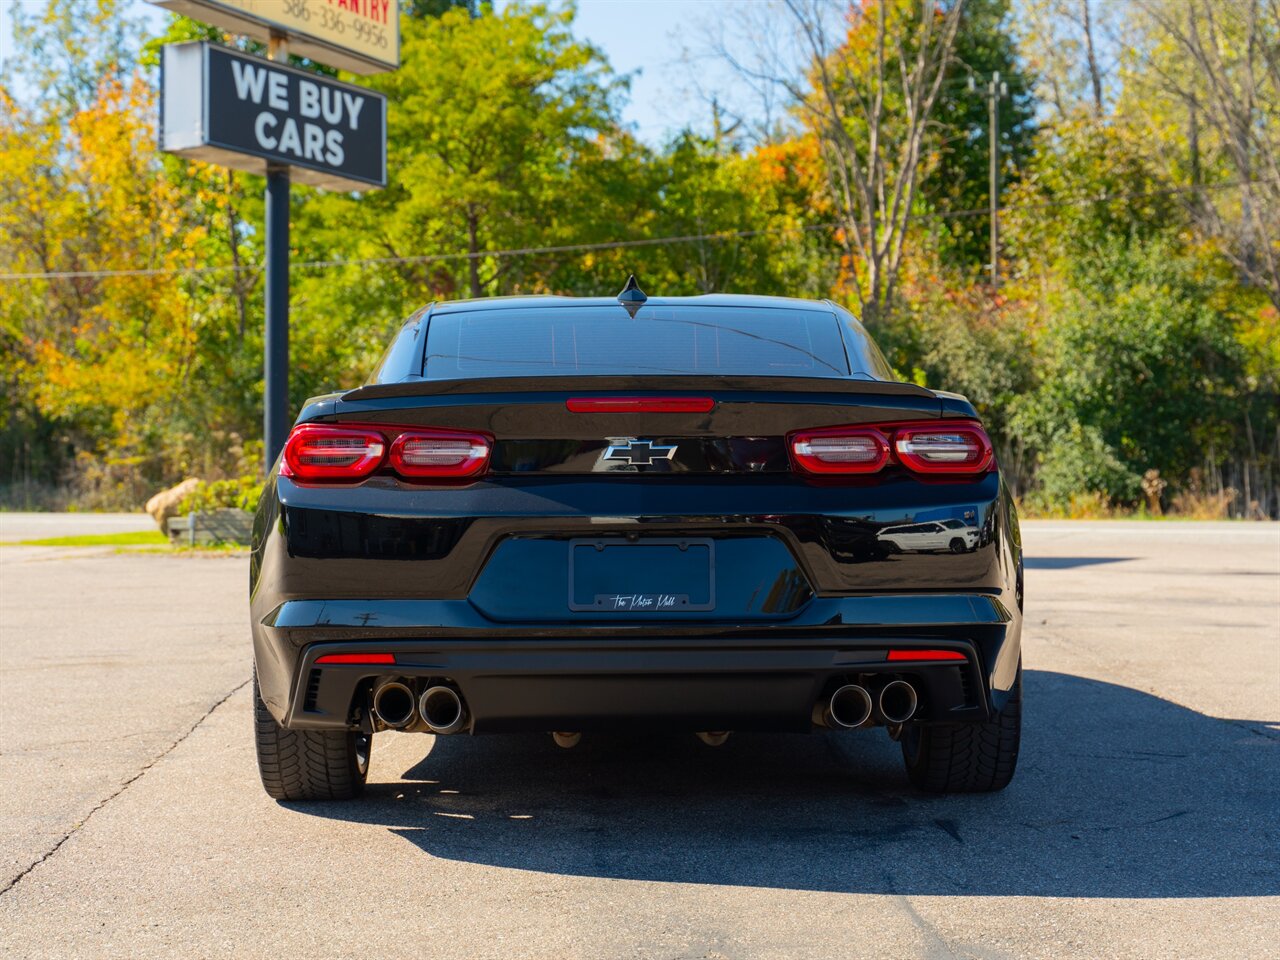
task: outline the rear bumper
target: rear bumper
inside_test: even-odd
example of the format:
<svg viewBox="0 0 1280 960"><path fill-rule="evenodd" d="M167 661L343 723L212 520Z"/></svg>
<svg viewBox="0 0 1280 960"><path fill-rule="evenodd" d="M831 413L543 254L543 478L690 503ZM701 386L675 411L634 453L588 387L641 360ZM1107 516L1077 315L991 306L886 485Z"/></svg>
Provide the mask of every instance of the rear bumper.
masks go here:
<svg viewBox="0 0 1280 960"><path fill-rule="evenodd" d="M809 729L814 702L828 684L895 674L919 678L922 720L981 720L1002 707L1015 680L1020 653L1021 560L1012 502L994 474L969 484L889 483L866 488L814 485L771 479L727 485L695 479L649 484L607 482L593 478L515 479L421 491L367 485L351 490L270 486L257 515L250 575L252 627L261 697L276 720L292 728L368 727L369 692L380 677L450 681L467 699L476 732L641 725L693 729ZM677 615L600 614L571 607L567 555L573 539L637 536L644 538L714 538L715 608ZM974 550L890 552L878 543L877 530L927 512L939 515L971 515L983 538ZM965 668L887 665L888 648L951 645L966 652ZM322 652L395 653L395 666L319 668L314 661Z"/></svg>
<svg viewBox="0 0 1280 960"><path fill-rule="evenodd" d="M566 629L544 624L492 624L464 601L289 601L259 626L261 675L264 701L288 728L372 728L368 706L373 686L383 678L403 678L419 691L429 682L447 681L460 690L472 719L471 732L622 728L810 730L814 703L833 686L856 681L873 687L893 677L909 678L920 692L919 720L980 721L1002 705L1016 670L1017 620L996 597L966 595L815 598L797 618L771 629L721 624L670 624L657 636L654 624L604 624ZM888 650L927 646L961 652L964 662L888 662ZM395 665L317 664L323 654L393 653Z"/></svg>

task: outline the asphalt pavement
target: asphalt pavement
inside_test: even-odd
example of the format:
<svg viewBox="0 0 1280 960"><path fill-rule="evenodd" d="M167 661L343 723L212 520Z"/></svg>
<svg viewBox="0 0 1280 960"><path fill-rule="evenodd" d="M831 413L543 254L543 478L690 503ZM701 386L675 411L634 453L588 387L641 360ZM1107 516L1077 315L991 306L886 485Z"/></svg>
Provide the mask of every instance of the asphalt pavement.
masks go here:
<svg viewBox="0 0 1280 960"><path fill-rule="evenodd" d="M1015 782L1000 795L934 798L906 784L897 747L881 731L807 736L734 735L723 748L708 748L690 737L594 737L565 752L543 736L465 738L379 733L366 798L351 803L275 804L257 783L250 728L247 563L243 557L119 553L113 549L0 546L0 953L7 957L457 957L462 958L1277 957L1280 943L1280 524L1027 522L1028 559L1024 746ZM84 518L0 514L0 541L83 532ZM98 518L94 533L146 527L146 517Z"/></svg>

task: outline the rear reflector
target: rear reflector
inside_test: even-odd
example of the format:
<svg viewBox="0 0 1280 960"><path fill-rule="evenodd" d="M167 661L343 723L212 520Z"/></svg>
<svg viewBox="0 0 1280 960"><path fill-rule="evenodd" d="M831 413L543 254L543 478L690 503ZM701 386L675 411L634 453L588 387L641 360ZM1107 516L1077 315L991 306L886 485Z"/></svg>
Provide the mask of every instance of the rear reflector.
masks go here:
<svg viewBox="0 0 1280 960"><path fill-rule="evenodd" d="M790 435L789 449L796 464L805 472L851 474L876 472L883 468L889 457L889 443L883 432L874 428L837 428L829 430L809 431Z"/></svg>
<svg viewBox="0 0 1280 960"><path fill-rule="evenodd" d="M390 464L395 471L405 477L461 478L474 476L484 471L487 466L492 444L491 438L481 434L468 434L449 431L419 430L404 430L391 445Z"/></svg>
<svg viewBox="0 0 1280 960"><path fill-rule="evenodd" d="M889 651L887 660L892 662L913 661L963 661L967 659L963 653L954 650L938 649L898 649Z"/></svg>
<svg viewBox="0 0 1280 960"><path fill-rule="evenodd" d="M386 438L378 431L326 424L303 424L293 429L286 443L280 468L281 475L306 480L353 481L364 479L375 471L382 463L387 449Z"/></svg>
<svg viewBox="0 0 1280 960"><path fill-rule="evenodd" d="M315 660L316 665L325 664L387 665L395 664L395 658L393 654L387 653L337 653L323 655Z"/></svg>
<svg viewBox="0 0 1280 960"><path fill-rule="evenodd" d="M571 398L566 401L566 407L570 412L581 413L702 413L709 412L715 407L715 401L708 397L609 397L607 398Z"/></svg>

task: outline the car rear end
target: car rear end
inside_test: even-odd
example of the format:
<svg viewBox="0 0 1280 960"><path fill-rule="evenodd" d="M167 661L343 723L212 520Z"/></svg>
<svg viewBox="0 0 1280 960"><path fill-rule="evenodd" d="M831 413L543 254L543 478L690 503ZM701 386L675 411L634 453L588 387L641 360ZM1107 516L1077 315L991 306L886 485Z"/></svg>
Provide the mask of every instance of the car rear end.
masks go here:
<svg viewBox="0 0 1280 960"><path fill-rule="evenodd" d="M1021 566L1016 517L977 415L964 399L894 381L857 321L834 306L751 297L648 301L634 316L612 301L551 299L459 304L427 310L404 326L370 385L313 402L303 411L258 513L252 564L252 620L262 713L283 730L365 738L379 730L486 733L528 730L568 733L630 727L692 731L849 729L884 725L897 737L938 725L992 725L1018 696ZM902 549L880 535L887 529L929 522L964 542L963 549Z"/></svg>

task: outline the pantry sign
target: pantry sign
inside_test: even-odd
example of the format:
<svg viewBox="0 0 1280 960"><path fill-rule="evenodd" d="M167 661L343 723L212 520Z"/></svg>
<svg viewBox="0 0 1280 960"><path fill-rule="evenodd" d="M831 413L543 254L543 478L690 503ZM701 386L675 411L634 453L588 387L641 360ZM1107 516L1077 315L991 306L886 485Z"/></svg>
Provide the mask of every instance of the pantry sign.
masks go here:
<svg viewBox="0 0 1280 960"><path fill-rule="evenodd" d="M290 53L359 74L370 74L397 69L399 65L399 0L151 0L158 5L241 35L267 42L273 34L288 37Z"/></svg>
<svg viewBox="0 0 1280 960"><path fill-rule="evenodd" d="M296 182L333 190L355 190L386 186L386 98L379 93L203 41L165 45L162 56L160 137L162 150L254 173L287 166Z"/></svg>

